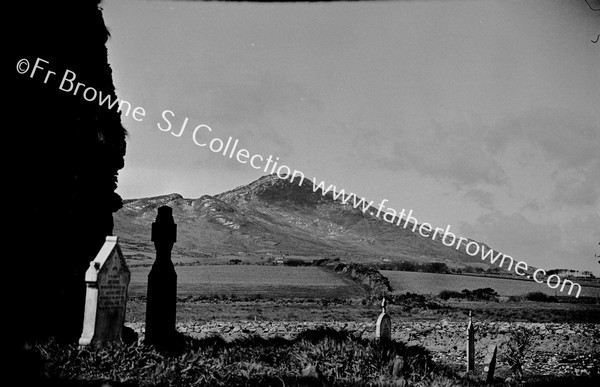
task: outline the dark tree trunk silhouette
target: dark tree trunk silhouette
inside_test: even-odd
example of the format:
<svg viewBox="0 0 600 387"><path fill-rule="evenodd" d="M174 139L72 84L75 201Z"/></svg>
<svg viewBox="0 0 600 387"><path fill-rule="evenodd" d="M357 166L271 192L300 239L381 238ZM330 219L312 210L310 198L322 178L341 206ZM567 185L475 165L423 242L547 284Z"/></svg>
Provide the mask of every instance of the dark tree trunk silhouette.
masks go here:
<svg viewBox="0 0 600 387"><path fill-rule="evenodd" d="M26 341L53 336L66 341L75 341L81 332L85 292L83 277L88 265L113 229L112 214L121 207L121 199L116 192L118 171L124 166L126 130L122 127L118 105L111 109L59 89L60 79L67 68L77 75L77 81L116 98L106 45L109 34L104 22L99 2L95 0L17 2L6 15L14 27L11 34L5 37L9 42L9 107L4 113L12 123L6 129L9 139L4 142L12 153L8 168L11 173L7 181L13 201L9 203L11 252L9 268L14 279L9 306L11 319L11 338L17 347ZM40 70L32 77L14 70L20 59L27 59L32 67L38 58L48 62L43 66L56 72L44 83L45 70Z"/></svg>

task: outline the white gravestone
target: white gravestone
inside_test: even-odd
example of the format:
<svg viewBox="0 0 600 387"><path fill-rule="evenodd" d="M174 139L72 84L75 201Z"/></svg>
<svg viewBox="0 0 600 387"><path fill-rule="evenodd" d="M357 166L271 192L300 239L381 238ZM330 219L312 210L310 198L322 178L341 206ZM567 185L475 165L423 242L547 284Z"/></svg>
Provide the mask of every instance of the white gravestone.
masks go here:
<svg viewBox="0 0 600 387"><path fill-rule="evenodd" d="M125 316L128 286L130 281L130 272L118 243L118 238L114 236L107 236L104 244L86 272L85 281L87 286L86 293L86 300L82 335L79 340L79 345L84 346L99 342L122 341L122 335Z"/></svg>
<svg viewBox="0 0 600 387"><path fill-rule="evenodd" d="M382 301L382 311L378 318L376 323L376 327L375 338L378 340L387 340L391 339L391 320L390 316L386 313L387 301L385 296Z"/></svg>

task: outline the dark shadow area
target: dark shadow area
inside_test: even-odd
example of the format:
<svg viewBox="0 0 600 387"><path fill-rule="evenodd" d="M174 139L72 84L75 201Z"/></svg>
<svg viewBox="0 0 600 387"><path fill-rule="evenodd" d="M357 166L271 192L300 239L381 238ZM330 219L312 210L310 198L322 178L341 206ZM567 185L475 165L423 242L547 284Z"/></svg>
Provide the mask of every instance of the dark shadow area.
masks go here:
<svg viewBox="0 0 600 387"><path fill-rule="evenodd" d="M435 368L428 351L422 347L416 346L407 347L404 343L391 340L381 342L359 338L346 331L337 331L328 327L304 331L292 340L280 337L267 338L253 336L227 341L219 336L197 339L181 334L175 346L160 348L140 343L124 344L109 343L81 349L74 345L63 344L52 340L33 347L27 351L31 357L36 357L44 372L38 379L40 385L55 385L64 381L66 386L95 386L104 383L113 386L149 385L153 386L172 385L270 386L275 385L297 386L314 385L364 385L365 381L374 379L380 374L386 377L420 378Z"/></svg>
<svg viewBox="0 0 600 387"><path fill-rule="evenodd" d="M294 340L280 337L268 338L254 336L228 341L219 336L197 339L181 334L180 348L167 350L139 343L125 344L107 344L85 349L50 341L27 351L45 369L45 375L38 379L40 386L184 386L199 385L222 386L350 386L376 385L381 386L489 386L556 386L560 385L595 386L599 382L598 375L564 376L549 375L543 376L526 375L519 383L496 376L491 384L486 383L480 373L468 376L463 371L432 362L429 352L421 346L410 346L393 340L381 342L358 338L348 332L325 328L303 331Z"/></svg>
<svg viewBox="0 0 600 387"><path fill-rule="evenodd" d="M122 206L121 197L115 193L118 172L124 165L126 131L122 125L117 103L112 109L84 99L83 93L88 87L116 99L106 45L109 35L97 0L67 0L58 2L38 1L12 2L5 13L15 28L8 45L8 109L4 110L8 120L5 143L10 149L7 180L12 201L7 204L10 248L7 263L9 298L7 306L9 340L3 347L14 363L8 367L17 375L27 375L36 363L25 359L28 355L21 353L22 345L53 337L65 343L75 342L81 333L85 295L84 273L102 245L107 235L112 235L113 223L112 214ZM62 82L65 75L77 77L71 81ZM81 83L78 93L74 94L77 83Z"/></svg>

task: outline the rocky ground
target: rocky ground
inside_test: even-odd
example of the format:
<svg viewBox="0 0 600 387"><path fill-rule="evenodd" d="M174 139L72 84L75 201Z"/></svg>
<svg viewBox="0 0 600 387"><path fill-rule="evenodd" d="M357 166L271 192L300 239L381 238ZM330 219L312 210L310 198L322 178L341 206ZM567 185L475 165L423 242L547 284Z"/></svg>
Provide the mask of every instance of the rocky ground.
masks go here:
<svg viewBox="0 0 600 387"><path fill-rule="evenodd" d="M476 330L476 368L481 371L489 344L497 344L500 352L501 344L509 339L510 327L524 327L530 330L535 339L532 352L525 360L525 373L537 375L576 375L600 373L600 324L537 323L474 322ZM280 336L290 338L304 330L326 326L339 330L344 329L363 338L372 338L375 330L375 324L370 322L343 322L339 321L319 322L251 321L229 322L212 321L206 322L190 322L177 323L177 331L193 337L200 338L215 335L219 335L228 340L256 334L266 337ZM393 339L405 342L409 345L421 345L430 350L435 361L459 369L464 368L466 357L466 324L443 319L438 321L417 321L393 323ZM144 324L138 322L126 323L143 338ZM507 373L507 365L499 359L498 374Z"/></svg>

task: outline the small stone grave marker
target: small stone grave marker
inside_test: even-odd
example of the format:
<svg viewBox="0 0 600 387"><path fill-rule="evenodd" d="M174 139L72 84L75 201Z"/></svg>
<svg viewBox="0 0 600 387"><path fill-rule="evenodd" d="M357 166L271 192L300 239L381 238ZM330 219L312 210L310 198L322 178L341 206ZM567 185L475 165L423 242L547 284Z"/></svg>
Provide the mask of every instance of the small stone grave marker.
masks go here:
<svg viewBox="0 0 600 387"><path fill-rule="evenodd" d="M485 364L484 369L485 374L486 372L486 383L492 383L496 365L497 349L497 345L491 344L488 348L488 352L485 359L484 364Z"/></svg>
<svg viewBox="0 0 600 387"><path fill-rule="evenodd" d="M382 308L382 311L378 318L376 323L376 327L375 338L378 340L391 340L391 320L390 316L386 312L386 308L388 303L385 297L384 297L381 304Z"/></svg>
<svg viewBox="0 0 600 387"><path fill-rule="evenodd" d="M469 320L467 328L468 339L467 348L467 372L474 372L475 364L475 348L474 329L471 312L469 312Z"/></svg>
<svg viewBox="0 0 600 387"><path fill-rule="evenodd" d="M104 244L86 272L85 277L86 287L86 297L83 326L83 330L78 343L83 346L98 342L122 341L122 336L125 316L128 286L130 281L130 272L118 243L118 238L114 236L107 236Z"/></svg>

